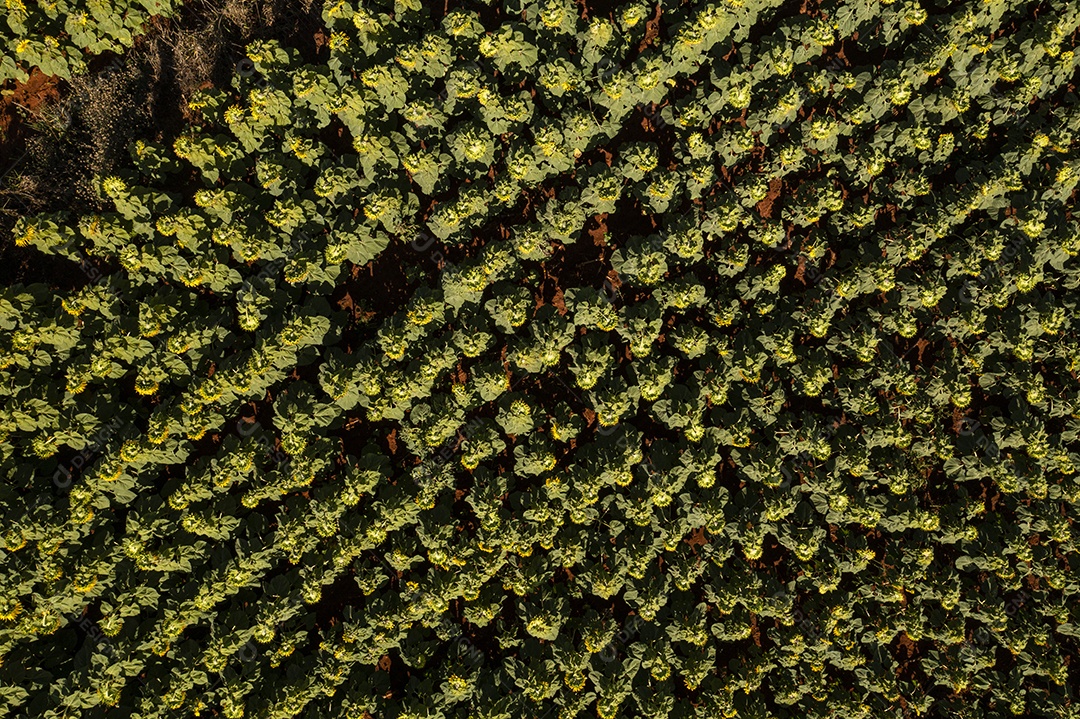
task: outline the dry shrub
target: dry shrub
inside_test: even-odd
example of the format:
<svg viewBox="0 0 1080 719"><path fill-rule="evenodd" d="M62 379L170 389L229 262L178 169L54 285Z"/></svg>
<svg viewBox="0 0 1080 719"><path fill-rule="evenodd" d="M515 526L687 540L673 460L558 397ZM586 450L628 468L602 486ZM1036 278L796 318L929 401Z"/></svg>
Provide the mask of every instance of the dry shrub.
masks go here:
<svg viewBox="0 0 1080 719"><path fill-rule="evenodd" d="M27 153L0 183L0 256L6 253L11 243L10 229L18 215L64 209L83 211L102 209L93 187L94 177L110 173L128 160L127 147L136 139L159 140L173 137L186 126L188 101L196 90L211 85L227 85L247 44L256 39L278 39L314 59L313 35L321 26L321 3L317 0L192 0L173 18L156 21L125 56L96 58L90 72L63 85L60 100L39 106L20 139Z"/></svg>
<svg viewBox="0 0 1080 719"><path fill-rule="evenodd" d="M167 24L161 32L146 36L145 52L160 82L171 85L185 105L193 92L210 84L220 85L227 84L236 64L244 55L244 47L254 39L274 38L298 47L311 44L312 33L320 25L321 5L312 0L199 0L185 4L182 21Z"/></svg>

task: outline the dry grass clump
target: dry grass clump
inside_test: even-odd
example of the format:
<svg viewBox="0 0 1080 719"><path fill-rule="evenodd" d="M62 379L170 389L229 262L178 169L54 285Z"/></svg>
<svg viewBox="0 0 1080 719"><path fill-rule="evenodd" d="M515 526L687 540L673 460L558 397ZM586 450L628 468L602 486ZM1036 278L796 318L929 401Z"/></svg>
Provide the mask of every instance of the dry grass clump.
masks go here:
<svg viewBox="0 0 1080 719"><path fill-rule="evenodd" d="M256 39L278 39L315 57L314 33L322 26L320 0L191 0L174 18L158 19L124 56L95 58L88 73L57 84L59 98L28 109L17 109L23 116L18 136L3 137L5 159L0 173L0 262L14 258L10 230L20 215L67 209L84 212L102 208L92 184L95 176L109 174L128 159L128 146L137 139L156 140L173 136L185 126L188 101L196 90L211 85L227 85L248 43ZM9 266L0 273L4 277L15 271Z"/></svg>

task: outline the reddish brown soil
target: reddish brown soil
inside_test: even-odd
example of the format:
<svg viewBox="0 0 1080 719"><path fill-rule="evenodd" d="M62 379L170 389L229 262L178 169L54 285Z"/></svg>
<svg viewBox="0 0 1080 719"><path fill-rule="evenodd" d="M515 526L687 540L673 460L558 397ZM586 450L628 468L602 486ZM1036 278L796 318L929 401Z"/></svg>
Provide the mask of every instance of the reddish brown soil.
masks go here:
<svg viewBox="0 0 1080 719"><path fill-rule="evenodd" d="M60 95L58 84L61 80L54 76L46 76L35 68L26 83L16 83L9 81L3 84L0 94L0 161L4 169L22 152L28 117L32 117L42 104L58 99Z"/></svg>
<svg viewBox="0 0 1080 719"><path fill-rule="evenodd" d="M646 22L646 33L644 38L638 49L640 53L653 42L659 35L660 18L662 13L662 7L658 4L655 11L655 16Z"/></svg>
<svg viewBox="0 0 1080 719"><path fill-rule="evenodd" d="M607 232L607 227L606 223L607 213L603 213L594 217L587 227L587 232L592 240L593 244L599 247L606 247L607 243L605 239Z"/></svg>
<svg viewBox="0 0 1080 719"><path fill-rule="evenodd" d="M783 178L775 178L770 182L768 194L765 199L758 203L756 208L762 218L766 219L770 219L772 215L772 210L774 202L780 197L783 184Z"/></svg>

